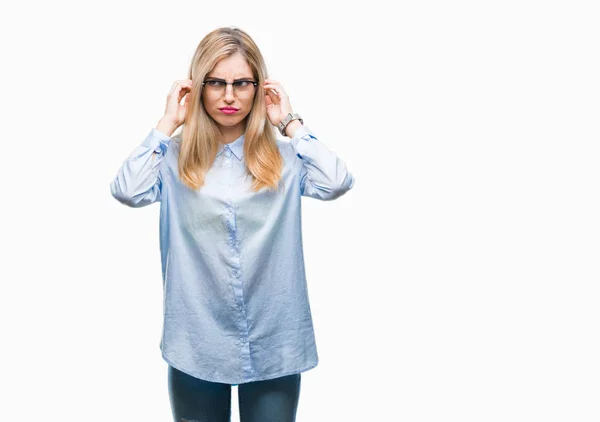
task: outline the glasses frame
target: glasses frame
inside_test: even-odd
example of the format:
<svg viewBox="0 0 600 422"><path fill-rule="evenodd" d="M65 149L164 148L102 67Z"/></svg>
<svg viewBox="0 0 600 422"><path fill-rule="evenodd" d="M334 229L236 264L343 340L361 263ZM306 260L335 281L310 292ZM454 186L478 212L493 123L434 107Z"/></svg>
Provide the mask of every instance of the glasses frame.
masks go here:
<svg viewBox="0 0 600 422"><path fill-rule="evenodd" d="M258 85L258 82L253 80L247 79L242 79L234 80L234 81L230 83L222 79L216 78L208 78L202 82L202 86L205 87L206 83L211 82L219 82L223 84L225 84L222 90L222 92L221 96L225 94L227 91L227 86L230 85L232 86L233 93L237 95L236 90L236 84L242 82L251 82L255 89Z"/></svg>

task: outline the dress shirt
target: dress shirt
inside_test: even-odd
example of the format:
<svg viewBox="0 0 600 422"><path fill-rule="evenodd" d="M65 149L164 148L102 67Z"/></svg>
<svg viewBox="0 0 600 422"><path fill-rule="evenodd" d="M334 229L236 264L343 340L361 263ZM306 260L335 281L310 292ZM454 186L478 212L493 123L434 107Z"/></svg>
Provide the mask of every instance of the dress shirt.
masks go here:
<svg viewBox="0 0 600 422"><path fill-rule="evenodd" d="M244 134L230 144L220 144L218 155L205 177L205 185L194 191L178 179L178 153L181 143L180 134L170 137L153 128L144 140L123 163L111 185L111 195L121 203L136 208L160 202L159 240L162 265L163 305L164 315L160 348L164 360L176 369L200 379L234 385L279 377L308 370L318 365L318 359L306 280L301 231L301 196L327 201L338 198L354 186L354 178L342 160L313 134L307 126L301 125L289 141L277 139L277 145L284 161L282 176L285 188L276 193L264 188L256 192L251 192L251 177L245 173Z"/></svg>

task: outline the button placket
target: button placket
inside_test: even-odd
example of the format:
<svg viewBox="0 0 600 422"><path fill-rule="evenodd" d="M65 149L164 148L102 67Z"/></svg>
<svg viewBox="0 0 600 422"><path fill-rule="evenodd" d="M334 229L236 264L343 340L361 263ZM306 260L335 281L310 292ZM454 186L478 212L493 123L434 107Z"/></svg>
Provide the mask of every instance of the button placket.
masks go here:
<svg viewBox="0 0 600 422"><path fill-rule="evenodd" d="M226 158L224 160L224 164L227 166L231 166L231 157L232 153L229 147L230 146L225 146L224 149L224 154Z"/></svg>

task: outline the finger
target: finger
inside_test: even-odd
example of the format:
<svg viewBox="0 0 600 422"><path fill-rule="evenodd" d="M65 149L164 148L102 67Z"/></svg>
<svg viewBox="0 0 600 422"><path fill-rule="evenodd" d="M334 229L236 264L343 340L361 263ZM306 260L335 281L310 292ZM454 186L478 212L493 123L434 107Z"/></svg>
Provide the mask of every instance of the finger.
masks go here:
<svg viewBox="0 0 600 422"><path fill-rule="evenodd" d="M172 91L175 91L176 88L183 86L192 86L193 84L192 80L191 79L188 79L184 80L179 80L175 81L172 87Z"/></svg>
<svg viewBox="0 0 600 422"><path fill-rule="evenodd" d="M267 86L273 87L279 90L283 90L283 88L281 84L272 82L266 82L265 84L265 88Z"/></svg>
<svg viewBox="0 0 600 422"><path fill-rule="evenodd" d="M277 96L279 96L282 94L282 90L278 87L274 85L265 85L265 91L268 93L273 94Z"/></svg>
<svg viewBox="0 0 600 422"><path fill-rule="evenodd" d="M276 94L269 90L268 90L266 94L274 104L278 104L280 102L280 98Z"/></svg>
<svg viewBox="0 0 600 422"><path fill-rule="evenodd" d="M275 90L279 96L285 96L287 95L283 89L281 85L273 84L266 84L264 88L270 91L271 90Z"/></svg>
<svg viewBox="0 0 600 422"><path fill-rule="evenodd" d="M185 87L181 87L179 88L178 97L178 101L181 102L182 98L187 95L189 97L191 90L190 88Z"/></svg>
<svg viewBox="0 0 600 422"><path fill-rule="evenodd" d="M186 80L178 80L174 82L172 86L173 89L183 84L186 84L187 83Z"/></svg>
<svg viewBox="0 0 600 422"><path fill-rule="evenodd" d="M275 104L280 104L280 100L279 97L274 94L270 93L268 94L271 99L272 104L277 105Z"/></svg>
<svg viewBox="0 0 600 422"><path fill-rule="evenodd" d="M272 79L265 79L265 84L280 85L280 86L282 85L279 81Z"/></svg>
<svg viewBox="0 0 600 422"><path fill-rule="evenodd" d="M264 87L265 91L270 92L274 92L276 95L278 91L278 90L276 86L272 84L266 83L265 83Z"/></svg>
<svg viewBox="0 0 600 422"><path fill-rule="evenodd" d="M186 86L182 85L182 81L176 81L173 85L171 90L169 94L169 96L177 96L180 101L182 97L181 93L183 87L184 90L192 89Z"/></svg>

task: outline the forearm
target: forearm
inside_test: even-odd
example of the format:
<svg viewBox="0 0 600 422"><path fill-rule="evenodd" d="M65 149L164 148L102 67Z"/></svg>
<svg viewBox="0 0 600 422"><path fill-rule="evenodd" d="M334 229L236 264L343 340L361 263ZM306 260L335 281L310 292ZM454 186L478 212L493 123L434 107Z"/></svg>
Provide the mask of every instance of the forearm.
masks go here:
<svg viewBox="0 0 600 422"><path fill-rule="evenodd" d="M158 123L156 127L157 130L166 135L170 137L177 128L175 124L171 121L164 118L161 118Z"/></svg>
<svg viewBox="0 0 600 422"><path fill-rule="evenodd" d="M332 200L342 195L353 187L354 183L354 177L348 170L345 163L335 152L331 150L323 143L303 124L294 132L294 136L291 140L291 144L302 163L301 178L301 191L303 196L308 196L322 200Z"/></svg>
<svg viewBox="0 0 600 422"><path fill-rule="evenodd" d="M131 207L142 207L160 201L161 185L160 165L171 139L157 129L152 129L148 135L140 145L136 147L122 164L116 176L110 185L112 196L120 202Z"/></svg>

